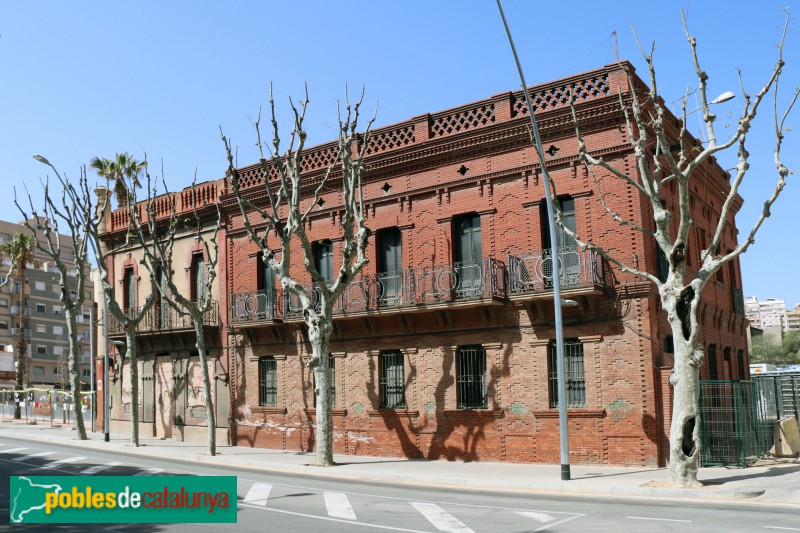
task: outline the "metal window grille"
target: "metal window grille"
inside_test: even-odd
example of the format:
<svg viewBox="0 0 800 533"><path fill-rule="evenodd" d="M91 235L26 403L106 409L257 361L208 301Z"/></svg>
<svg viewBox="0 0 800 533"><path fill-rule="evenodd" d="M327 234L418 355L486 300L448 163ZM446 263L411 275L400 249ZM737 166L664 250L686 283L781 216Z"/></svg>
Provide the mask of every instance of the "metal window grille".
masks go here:
<svg viewBox="0 0 800 533"><path fill-rule="evenodd" d="M657 243L655 244L656 260L657 272L657 276L660 281L665 282L668 276L669 272L669 262L666 255Z"/></svg>
<svg viewBox="0 0 800 533"><path fill-rule="evenodd" d="M381 403L380 407L391 409L401 408L405 407L404 386L404 361L402 352L398 350L382 352L380 361L381 367L380 385L381 393Z"/></svg>
<svg viewBox="0 0 800 533"><path fill-rule="evenodd" d="M578 408L585 407L586 401L583 344L577 339L564 339L564 358L565 380L567 400L567 408ZM557 351L555 341L551 341L550 346L549 368L550 408L558 407Z"/></svg>
<svg viewBox="0 0 800 533"><path fill-rule="evenodd" d="M487 407L486 360L485 349L480 345L470 345L459 348L457 362L457 404L459 409L481 409Z"/></svg>
<svg viewBox="0 0 800 533"><path fill-rule="evenodd" d="M711 343L708 347L706 357L708 361L708 368L709 380L717 380L718 378L717 360L716 351L716 345Z"/></svg>
<svg viewBox="0 0 800 533"><path fill-rule="evenodd" d="M263 357L259 359L259 405L266 406L277 406L277 365L274 357Z"/></svg>

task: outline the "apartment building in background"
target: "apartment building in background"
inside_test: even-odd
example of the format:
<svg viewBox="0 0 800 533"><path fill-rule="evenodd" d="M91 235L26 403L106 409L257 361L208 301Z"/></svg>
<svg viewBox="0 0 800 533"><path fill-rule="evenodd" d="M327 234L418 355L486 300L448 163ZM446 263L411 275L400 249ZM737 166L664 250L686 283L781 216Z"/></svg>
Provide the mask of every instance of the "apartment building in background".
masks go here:
<svg viewBox="0 0 800 533"><path fill-rule="evenodd" d="M787 310L786 316L787 320L787 331L800 331L800 304L796 304L794 308L790 311Z"/></svg>
<svg viewBox="0 0 800 533"><path fill-rule="evenodd" d="M25 280L11 280L0 289L0 346L16 360L17 343L20 335L27 337L27 374L25 382L37 387L60 389L69 387L67 364L69 351L65 317L60 299L60 275L54 263L40 250L34 249L34 260L27 265ZM90 336L91 308L93 304L93 285L89 276L89 266L85 264L86 281L83 307L77 316L78 336L81 346L79 369L82 388L90 389L91 340ZM76 265L71 240L68 236L60 235L61 256L68 268L68 283L75 283ZM16 233L31 234L23 224L0 221L0 244L7 242ZM10 258L3 258L2 270L4 275L9 270ZM27 319L27 329L20 328L23 312ZM18 300L23 293L25 298L24 303ZM21 283L25 284L23 292Z"/></svg>
<svg viewBox="0 0 800 533"><path fill-rule="evenodd" d="M750 296L745 299L745 312L752 325L763 330L767 330L777 327L784 333L789 330L789 318L787 308L784 300L773 298L767 298L760 302L757 296Z"/></svg>

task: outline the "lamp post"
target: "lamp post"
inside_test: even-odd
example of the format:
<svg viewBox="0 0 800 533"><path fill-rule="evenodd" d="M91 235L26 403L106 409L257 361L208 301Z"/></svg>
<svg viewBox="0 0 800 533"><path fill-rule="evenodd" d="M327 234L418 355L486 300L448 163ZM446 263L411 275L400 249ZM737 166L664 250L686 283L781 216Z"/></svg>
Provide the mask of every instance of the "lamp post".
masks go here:
<svg viewBox="0 0 800 533"><path fill-rule="evenodd" d="M559 420L561 471L561 480L570 480L569 441L567 419L567 406L564 359L562 304L574 305L574 302L562 300L560 289L558 250L558 244L555 229L555 222L553 202L550 186L550 177L547 169L543 150L533 108L521 65L500 0L496 0L500 12L517 67L531 123L535 147L540 163L543 176L551 249L552 278L556 340L557 380Z"/></svg>

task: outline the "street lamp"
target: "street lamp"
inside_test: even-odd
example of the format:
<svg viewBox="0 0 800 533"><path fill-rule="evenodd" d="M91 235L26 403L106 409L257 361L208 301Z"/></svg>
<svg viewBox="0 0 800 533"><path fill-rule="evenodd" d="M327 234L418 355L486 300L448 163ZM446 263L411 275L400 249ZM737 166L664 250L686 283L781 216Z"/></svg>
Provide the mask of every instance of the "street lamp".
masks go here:
<svg viewBox="0 0 800 533"><path fill-rule="evenodd" d="M535 147L541 166L543 177L549 229L549 236L551 244L552 275L556 343L557 379L560 445L561 475L561 480L571 480L570 468L569 445L567 418L567 404L564 361L562 305L573 305L561 298L558 262L558 241L556 237L554 212L552 194L550 188L550 178L546 165L544 154L531 100L521 65L502 7L500 0L496 0L502 18L517 67L530 118Z"/></svg>

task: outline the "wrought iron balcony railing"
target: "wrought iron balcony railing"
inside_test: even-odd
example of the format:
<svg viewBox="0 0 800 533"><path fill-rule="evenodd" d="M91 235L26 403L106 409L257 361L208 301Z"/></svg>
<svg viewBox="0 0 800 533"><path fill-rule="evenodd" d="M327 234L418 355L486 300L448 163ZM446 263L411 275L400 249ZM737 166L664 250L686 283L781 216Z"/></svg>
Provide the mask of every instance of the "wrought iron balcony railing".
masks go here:
<svg viewBox="0 0 800 533"><path fill-rule="evenodd" d="M596 251L582 250L577 247L563 247L558 250L558 264L560 288L572 288L596 285L608 287L614 284L610 267ZM508 262L510 282L508 291L512 294L516 294L552 290L553 278L553 263L551 250L547 249L514 254L509 254Z"/></svg>
<svg viewBox="0 0 800 533"><path fill-rule="evenodd" d="M151 307L136 327L136 332L165 332L190 329L194 328L191 316L178 313L174 308L165 304ZM215 326L219 325L218 314L218 305L217 301L212 301L208 309L203 315L203 326ZM124 324L110 313L109 318L109 332L113 334L124 333ZM126 317L133 318L137 315L137 309L125 309L124 313Z"/></svg>
<svg viewBox="0 0 800 533"><path fill-rule="evenodd" d="M447 264L430 267L415 268L366 276L352 282L334 305L334 314L361 313L491 297L506 298L507 280L505 264L489 257L478 261ZM302 305L298 296L290 293L271 290L231 294L231 321L235 323L281 319L295 319L302 316ZM310 293L313 305L319 306L320 293L313 284L307 284L306 288Z"/></svg>
<svg viewBox="0 0 800 533"><path fill-rule="evenodd" d="M278 299L277 292L275 289L260 290L254 293L245 293L231 294L231 322L246 322L262 320L274 320L278 315L278 309L277 305Z"/></svg>

